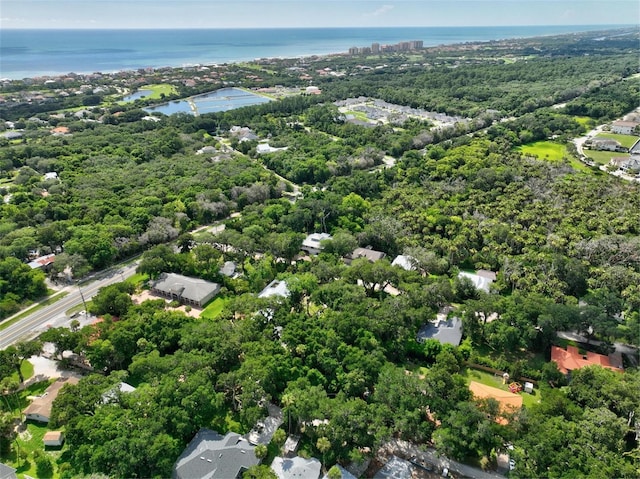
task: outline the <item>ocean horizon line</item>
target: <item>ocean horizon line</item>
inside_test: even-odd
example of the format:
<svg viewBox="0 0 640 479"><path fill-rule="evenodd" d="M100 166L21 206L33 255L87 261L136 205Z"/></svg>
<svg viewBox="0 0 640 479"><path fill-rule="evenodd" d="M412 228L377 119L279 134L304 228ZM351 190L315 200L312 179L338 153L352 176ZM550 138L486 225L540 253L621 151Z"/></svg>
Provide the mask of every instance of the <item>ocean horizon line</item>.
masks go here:
<svg viewBox="0 0 640 479"><path fill-rule="evenodd" d="M283 59L346 54L351 47L362 47L374 44L389 45L409 41L422 41L425 48L470 43L478 43L616 30L637 29L636 25L547 25L543 26L409 27L332 27L294 28L290 27L173 29L160 28L152 29L82 29L16 29L0 30L0 78L15 80L47 76L59 76L67 74L110 73L148 68L180 67L198 65L230 64L268 58Z"/></svg>
<svg viewBox="0 0 640 479"><path fill-rule="evenodd" d="M331 26L309 27L271 27L267 26L263 27L199 27L195 28L189 27L132 27L110 28L75 27L73 28L3 28L2 31L123 31L195 31L228 30L352 30L357 29L361 30L380 29L447 29L488 28L537 28L590 27L616 28L635 27L640 27L640 22L636 23L620 24L522 24L488 25L414 25L392 26Z"/></svg>

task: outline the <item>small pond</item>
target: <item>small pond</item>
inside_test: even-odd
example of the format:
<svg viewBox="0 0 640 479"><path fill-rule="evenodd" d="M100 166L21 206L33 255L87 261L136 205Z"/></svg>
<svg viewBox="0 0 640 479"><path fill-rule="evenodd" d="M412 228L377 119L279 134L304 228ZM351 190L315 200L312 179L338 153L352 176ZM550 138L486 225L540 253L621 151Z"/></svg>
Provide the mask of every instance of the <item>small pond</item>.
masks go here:
<svg viewBox="0 0 640 479"><path fill-rule="evenodd" d="M149 96L153 93L152 90L146 90L142 89L124 97L123 100L125 102L130 102Z"/></svg>

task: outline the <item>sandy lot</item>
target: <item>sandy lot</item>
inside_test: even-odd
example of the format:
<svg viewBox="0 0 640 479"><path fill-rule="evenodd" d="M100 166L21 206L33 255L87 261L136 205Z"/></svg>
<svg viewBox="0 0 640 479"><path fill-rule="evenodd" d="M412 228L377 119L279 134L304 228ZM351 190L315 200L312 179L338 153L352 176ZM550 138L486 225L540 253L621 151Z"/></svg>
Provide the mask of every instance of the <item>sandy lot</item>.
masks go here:
<svg viewBox="0 0 640 479"><path fill-rule="evenodd" d="M147 300L151 300L164 299L168 306L170 302L168 299L159 297L151 294L147 289L138 294L132 295L132 299L135 304L139 304ZM187 312L184 305L176 308L166 308L177 311L181 311L187 315L193 317L198 318L202 310L192 306L191 311Z"/></svg>

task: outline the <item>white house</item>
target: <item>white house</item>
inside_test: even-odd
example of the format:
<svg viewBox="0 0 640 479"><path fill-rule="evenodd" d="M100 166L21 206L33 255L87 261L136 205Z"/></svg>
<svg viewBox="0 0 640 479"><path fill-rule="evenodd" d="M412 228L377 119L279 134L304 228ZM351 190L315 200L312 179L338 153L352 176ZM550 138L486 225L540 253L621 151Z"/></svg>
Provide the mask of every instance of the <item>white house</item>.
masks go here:
<svg viewBox="0 0 640 479"><path fill-rule="evenodd" d="M60 431L49 431L44 434L43 438L43 442L45 447L49 446L50 447L58 447L63 445L64 441L64 434Z"/></svg>
<svg viewBox="0 0 640 479"><path fill-rule="evenodd" d="M611 131L614 133L632 135L635 129L640 123L635 122L631 121L614 121L611 126Z"/></svg>
<svg viewBox="0 0 640 479"><path fill-rule="evenodd" d="M283 280L273 280L270 284L265 287L258 295L259 298L266 298L274 296L285 297L289 297L290 293L287 286L286 282Z"/></svg>
<svg viewBox="0 0 640 479"><path fill-rule="evenodd" d="M391 262L392 266L398 266L408 271L415 270L414 262L415 260L411 257L407 255L399 255Z"/></svg>
<svg viewBox="0 0 640 479"><path fill-rule="evenodd" d="M320 253L322 249L321 241L327 240L331 240L332 236L327 233L312 233L305 238L302 243L301 249L306 252L312 255L316 255Z"/></svg>
<svg viewBox="0 0 640 479"><path fill-rule="evenodd" d="M491 271L485 270L477 270L476 273L461 272L457 275L460 277L466 277L472 281L476 289L489 293L491 285L496 279L496 273Z"/></svg>
<svg viewBox="0 0 640 479"><path fill-rule="evenodd" d="M290 458L275 457L271 465L271 468L280 479L298 479L302 478L307 479L318 479L321 471L321 464L319 460L315 458L306 459L298 456Z"/></svg>

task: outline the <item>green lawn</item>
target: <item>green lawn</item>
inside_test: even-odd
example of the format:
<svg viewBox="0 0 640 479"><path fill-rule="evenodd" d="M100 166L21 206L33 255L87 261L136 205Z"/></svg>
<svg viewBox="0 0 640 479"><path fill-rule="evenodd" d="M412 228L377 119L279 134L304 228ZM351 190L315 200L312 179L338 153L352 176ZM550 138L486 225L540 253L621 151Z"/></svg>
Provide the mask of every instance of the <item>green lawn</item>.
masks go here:
<svg viewBox="0 0 640 479"><path fill-rule="evenodd" d="M46 424L28 421L26 430L21 432L18 437L14 448L27 453L28 457L26 462L19 461L14 453L15 460L10 461L17 470L18 477L23 477L27 476L34 477L38 477L33 455L35 451L39 451L49 456L54 466L54 471L53 478L59 477L57 473L56 466L57 461L61 454L60 450L50 449L45 449L43 442L43 437L46 432L50 430Z"/></svg>
<svg viewBox="0 0 640 479"><path fill-rule="evenodd" d="M542 160L557 161L561 161L563 158L568 156L566 148L564 145L550 141L539 141L527 144L517 148L522 154L526 155L535 156Z"/></svg>
<svg viewBox="0 0 640 479"><path fill-rule="evenodd" d="M631 148L635 144L639 137L631 135L627 135L608 133L600 133L595 137L597 138L617 140L623 147L627 148Z"/></svg>
<svg viewBox="0 0 640 479"><path fill-rule="evenodd" d="M587 127L591 126L591 124L595 123L593 119L589 117L585 116L574 116L573 118L581 125L585 127Z"/></svg>
<svg viewBox="0 0 640 479"><path fill-rule="evenodd" d="M598 164L602 165L606 165L610 163L611 158L616 157L627 157L630 155L626 153L622 153L606 151L586 150L585 148L584 152L586 156L590 158Z"/></svg>
<svg viewBox="0 0 640 479"><path fill-rule="evenodd" d="M147 281L148 281L149 277L148 274L136 273L130 277L125 280L126 283L131 284L137 287Z"/></svg>
<svg viewBox="0 0 640 479"><path fill-rule="evenodd" d="M25 381L33 376L34 372L34 366L28 360L24 360L21 366L21 371ZM12 378L19 382L19 377L17 372L13 372Z"/></svg>
<svg viewBox="0 0 640 479"><path fill-rule="evenodd" d="M224 309L225 305L229 302L229 298L223 297L217 297L210 303L206 307L200 314L200 318L209 319L215 319L221 314Z"/></svg>
<svg viewBox="0 0 640 479"><path fill-rule="evenodd" d="M148 85L140 87L139 89L152 91L151 95L144 98L148 99L162 99L161 95L163 94L166 96L177 94L177 90L173 85L167 84L156 84L152 85Z"/></svg>
<svg viewBox="0 0 640 479"><path fill-rule="evenodd" d="M468 385L471 381L475 381L485 385L508 391L508 388L506 384L502 384L502 378L490 373L469 368L466 368L459 373L465 378L465 381ZM523 405L529 408L540 401L540 390L535 388L533 394L525 393L524 392L520 393L523 399Z"/></svg>

